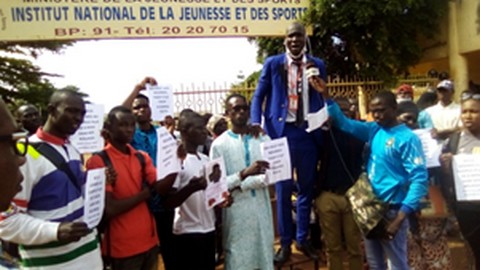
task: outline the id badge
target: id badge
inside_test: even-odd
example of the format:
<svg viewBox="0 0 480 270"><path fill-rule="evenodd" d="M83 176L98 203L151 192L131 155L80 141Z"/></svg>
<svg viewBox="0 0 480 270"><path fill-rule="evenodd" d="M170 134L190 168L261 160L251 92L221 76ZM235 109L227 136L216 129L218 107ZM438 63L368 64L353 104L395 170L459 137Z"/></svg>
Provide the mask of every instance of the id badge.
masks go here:
<svg viewBox="0 0 480 270"><path fill-rule="evenodd" d="M289 110L294 110L295 112L298 108L298 95L292 94L290 95L289 96Z"/></svg>

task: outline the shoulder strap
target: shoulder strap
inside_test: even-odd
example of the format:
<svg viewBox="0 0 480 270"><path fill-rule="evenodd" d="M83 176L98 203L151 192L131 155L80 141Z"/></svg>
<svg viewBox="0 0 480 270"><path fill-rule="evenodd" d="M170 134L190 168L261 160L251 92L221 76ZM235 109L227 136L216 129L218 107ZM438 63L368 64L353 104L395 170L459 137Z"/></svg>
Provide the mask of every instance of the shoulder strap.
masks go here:
<svg viewBox="0 0 480 270"><path fill-rule="evenodd" d="M93 153L93 155L98 155L102 160L105 166L106 167L112 170L115 170L115 168L114 168L110 158L106 152L105 150L101 150L101 151ZM115 182L112 182L111 185L114 186L115 184Z"/></svg>
<svg viewBox="0 0 480 270"><path fill-rule="evenodd" d="M146 182L145 175L145 170L146 164L145 157L138 151L134 153L136 154L135 155L138 159L141 165L142 171L142 179L143 177L142 181L145 183Z"/></svg>
<svg viewBox="0 0 480 270"><path fill-rule="evenodd" d="M43 142L39 142L37 143L32 143L32 145L40 154L46 158L58 169L66 174L71 182L77 189L77 190L81 192L81 187L80 187L76 177L71 170L68 164L60 153L47 143Z"/></svg>
<svg viewBox="0 0 480 270"><path fill-rule="evenodd" d="M454 133L450 135L448 142L446 151L443 152L449 152L455 155L457 153L460 137L461 132L459 130L458 132L454 132Z"/></svg>
<svg viewBox="0 0 480 270"><path fill-rule="evenodd" d="M92 155L96 155L100 156L100 157L104 163L105 166L111 168L113 168L113 164L112 164L111 160L105 150L100 150L102 151L96 152Z"/></svg>
<svg viewBox="0 0 480 270"><path fill-rule="evenodd" d="M369 135L369 139L367 143L364 145L364 149L362 155L362 164L363 162L362 169L364 171L366 171L368 160L370 156L371 152L371 146L374 138L377 133L380 129L380 126L377 124Z"/></svg>
<svg viewBox="0 0 480 270"><path fill-rule="evenodd" d="M373 130L369 135L369 139L368 144L371 145L374 138L377 133L380 129L381 128L378 124L376 125L375 126Z"/></svg>

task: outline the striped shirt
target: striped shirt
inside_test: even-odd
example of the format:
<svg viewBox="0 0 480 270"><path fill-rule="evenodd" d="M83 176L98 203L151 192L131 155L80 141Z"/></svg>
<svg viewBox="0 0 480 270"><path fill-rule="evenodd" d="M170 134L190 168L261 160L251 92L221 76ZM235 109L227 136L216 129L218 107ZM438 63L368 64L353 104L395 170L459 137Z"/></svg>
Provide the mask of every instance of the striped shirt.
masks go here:
<svg viewBox="0 0 480 270"><path fill-rule="evenodd" d="M82 238L78 242L64 243L58 242L57 235L58 227L61 222L83 221L83 207L84 203L82 194L65 173L57 169L51 162L30 146L28 150L27 161L21 168L24 178L22 185L22 191L17 194L14 201L21 212L0 221L0 238L21 244L20 249L20 254L22 258L22 266L26 269L102 269L102 264L96 230ZM77 186L83 187L85 180L85 174L83 170L79 152L68 142L39 130L36 134L29 138L30 143L44 142L48 143L63 156L71 170L76 177Z"/></svg>

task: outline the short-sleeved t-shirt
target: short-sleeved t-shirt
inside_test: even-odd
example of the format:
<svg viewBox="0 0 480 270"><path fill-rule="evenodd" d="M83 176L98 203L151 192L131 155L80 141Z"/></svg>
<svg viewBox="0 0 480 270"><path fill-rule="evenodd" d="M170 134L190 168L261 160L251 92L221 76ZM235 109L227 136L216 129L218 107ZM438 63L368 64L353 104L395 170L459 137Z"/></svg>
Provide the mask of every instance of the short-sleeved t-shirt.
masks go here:
<svg viewBox="0 0 480 270"><path fill-rule="evenodd" d="M180 206L176 208L173 230L173 234L200 233L207 233L215 230L215 218L213 209L208 209L207 207L204 190L200 190L190 195ZM183 168L179 173L173 187L179 190L188 184L192 177L200 177L203 172L203 166L209 161L208 157L200 153L196 153L199 155L187 154L187 155L183 163Z"/></svg>
<svg viewBox="0 0 480 270"><path fill-rule="evenodd" d="M480 140L477 138L467 130L463 130L461 134L460 139L458 143L458 148L457 153L462 154L480 154Z"/></svg>
<svg viewBox="0 0 480 270"><path fill-rule="evenodd" d="M426 111L430 116L434 127L438 130L442 130L454 128L458 127L462 125L460 118L461 112L461 108L459 104L452 102L447 106L443 106L440 102L426 109Z"/></svg>
<svg viewBox="0 0 480 270"><path fill-rule="evenodd" d="M130 210L117 216L109 221L111 256L115 258L124 258L145 252L158 244L155 221L149 210L146 202L142 202ZM139 151L144 157L145 161L145 175L143 175L141 163L135 154L137 151L128 144L129 154L124 154L109 144L104 149L108 155L117 174L115 185L107 184L106 189L106 193L111 192L114 198L119 200L128 198L137 194L141 191L144 178L151 186L156 180L156 170L149 156L145 152ZM98 155L94 155L87 161L87 169L92 169L104 167L103 161Z"/></svg>

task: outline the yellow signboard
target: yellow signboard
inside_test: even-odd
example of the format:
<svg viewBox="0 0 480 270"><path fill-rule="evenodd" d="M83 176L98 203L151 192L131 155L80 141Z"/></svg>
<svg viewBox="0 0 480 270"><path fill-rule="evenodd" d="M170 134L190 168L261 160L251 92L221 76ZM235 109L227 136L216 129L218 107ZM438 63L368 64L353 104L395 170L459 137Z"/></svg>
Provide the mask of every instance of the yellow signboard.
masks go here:
<svg viewBox="0 0 480 270"><path fill-rule="evenodd" d="M309 4L309 0L0 0L0 41L76 39L168 37L267 36L279 36L284 35L286 27L293 21L299 21L306 11Z"/></svg>

